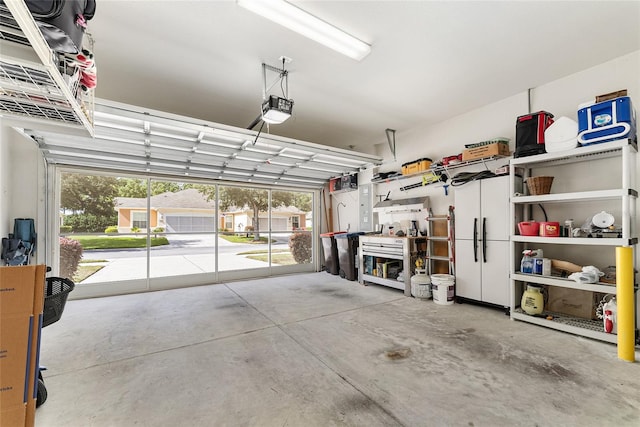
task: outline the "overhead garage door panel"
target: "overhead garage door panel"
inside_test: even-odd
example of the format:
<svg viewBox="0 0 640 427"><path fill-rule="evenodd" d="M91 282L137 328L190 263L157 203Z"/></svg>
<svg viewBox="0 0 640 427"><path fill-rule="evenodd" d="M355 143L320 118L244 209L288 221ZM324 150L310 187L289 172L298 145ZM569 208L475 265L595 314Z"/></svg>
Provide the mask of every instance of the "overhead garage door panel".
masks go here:
<svg viewBox="0 0 640 427"><path fill-rule="evenodd" d="M287 218L272 218L272 231L287 231ZM268 218L260 218L259 221L260 231L268 231Z"/></svg>
<svg viewBox="0 0 640 427"><path fill-rule="evenodd" d="M166 218L167 231L172 232L215 232L215 218L211 216L195 216L173 215L167 215Z"/></svg>

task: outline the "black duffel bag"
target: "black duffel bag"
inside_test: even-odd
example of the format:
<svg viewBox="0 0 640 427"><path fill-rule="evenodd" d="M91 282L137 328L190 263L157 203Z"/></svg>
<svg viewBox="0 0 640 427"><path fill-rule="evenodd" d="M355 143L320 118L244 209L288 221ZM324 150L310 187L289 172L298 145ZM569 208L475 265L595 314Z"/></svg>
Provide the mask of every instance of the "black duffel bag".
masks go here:
<svg viewBox="0 0 640 427"><path fill-rule="evenodd" d="M96 4L95 0L26 0L25 3L36 21L44 37L51 49L57 52L72 53L76 53L80 51L82 47L83 36L87 26L87 21L93 18L95 14Z"/></svg>

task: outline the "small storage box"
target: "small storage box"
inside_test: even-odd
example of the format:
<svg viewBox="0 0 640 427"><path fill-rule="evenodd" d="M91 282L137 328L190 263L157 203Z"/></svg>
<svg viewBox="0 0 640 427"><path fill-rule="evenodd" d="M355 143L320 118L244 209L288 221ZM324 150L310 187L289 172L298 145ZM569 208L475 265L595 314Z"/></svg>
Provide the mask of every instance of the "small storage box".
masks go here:
<svg viewBox="0 0 640 427"><path fill-rule="evenodd" d="M630 97L620 97L615 99L602 102L578 110L578 117L579 129L578 140L581 145L588 145L596 143L600 143L623 138L635 138L636 126L636 114L631 102Z"/></svg>
<svg viewBox="0 0 640 427"><path fill-rule="evenodd" d="M357 189L358 187L358 179L357 181L358 175L356 174L351 174L353 175L348 175L342 176L341 181L341 189L344 190L350 190Z"/></svg>
<svg viewBox="0 0 640 427"><path fill-rule="evenodd" d="M402 165L402 175L408 175L417 173L428 170L430 167L433 159L427 158L423 158L415 161L406 163Z"/></svg>
<svg viewBox="0 0 640 427"><path fill-rule="evenodd" d="M510 156L509 145L505 143L499 142L500 143L495 143L464 150L462 154L462 161L467 161L484 158L495 156Z"/></svg>
<svg viewBox="0 0 640 427"><path fill-rule="evenodd" d="M539 235L543 237L560 237L560 227L559 222L540 222L539 229Z"/></svg>
<svg viewBox="0 0 640 427"><path fill-rule="evenodd" d="M329 182L329 186L330 192L334 192L339 191L342 189L342 177L338 177L336 178L331 178Z"/></svg>

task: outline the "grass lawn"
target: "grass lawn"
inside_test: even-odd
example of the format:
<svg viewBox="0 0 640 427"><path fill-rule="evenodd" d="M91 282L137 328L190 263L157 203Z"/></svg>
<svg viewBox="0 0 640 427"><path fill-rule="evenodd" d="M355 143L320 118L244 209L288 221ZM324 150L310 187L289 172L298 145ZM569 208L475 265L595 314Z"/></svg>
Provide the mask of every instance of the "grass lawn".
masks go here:
<svg viewBox="0 0 640 427"><path fill-rule="evenodd" d="M223 234L218 235L227 241L234 243L257 244L262 244L267 243L267 237L260 237L258 241L254 240L254 238L251 234L249 237L246 237L246 234L238 235L235 234L231 235ZM272 240L273 243L276 240Z"/></svg>
<svg viewBox="0 0 640 427"><path fill-rule="evenodd" d="M81 282L104 267L104 265L83 265L81 263L72 278L73 282L77 284Z"/></svg>
<svg viewBox="0 0 640 427"><path fill-rule="evenodd" d="M67 236L67 238L75 240L81 243L83 249L87 250L96 249L114 249L137 248L146 248L146 237L114 236L81 235L74 235L72 236ZM165 237L151 237L151 247L157 246L168 245L170 241Z"/></svg>
<svg viewBox="0 0 640 427"><path fill-rule="evenodd" d="M297 264L292 255L288 253L286 254L272 254L272 264L285 265L290 265ZM268 262L268 253L263 255L251 255L247 256L247 258L264 262Z"/></svg>
<svg viewBox="0 0 640 427"><path fill-rule="evenodd" d="M272 250L272 254L271 259L273 264L284 265L290 265L297 264L294 259L289 250L285 249L278 249L276 250ZM247 258L264 262L269 262L268 251L257 250L255 251L248 251L237 254L240 255L245 255Z"/></svg>

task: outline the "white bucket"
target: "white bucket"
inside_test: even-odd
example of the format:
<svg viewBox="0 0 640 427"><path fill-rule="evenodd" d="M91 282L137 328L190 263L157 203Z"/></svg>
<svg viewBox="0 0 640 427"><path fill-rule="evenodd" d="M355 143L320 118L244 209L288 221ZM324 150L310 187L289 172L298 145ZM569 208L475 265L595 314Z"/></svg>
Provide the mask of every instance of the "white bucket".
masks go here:
<svg viewBox="0 0 640 427"><path fill-rule="evenodd" d="M454 292L455 278L453 275L445 274L435 274L431 276L431 284L433 299L436 304L443 305L450 305L454 304Z"/></svg>

